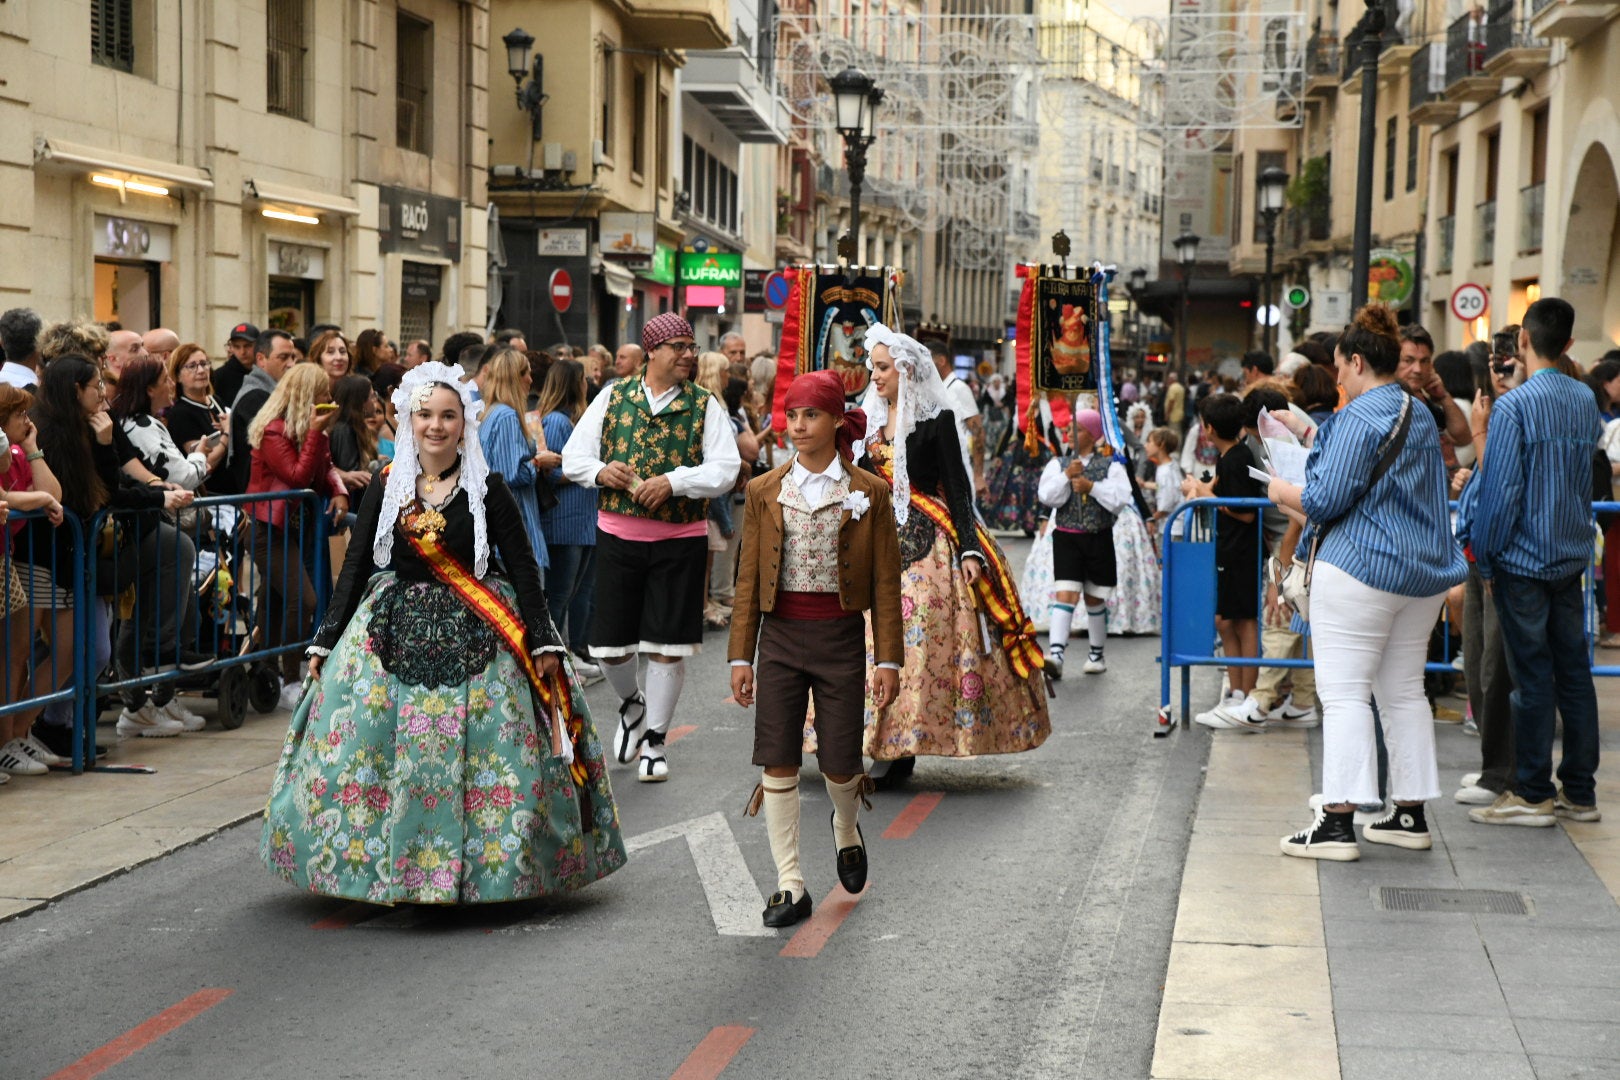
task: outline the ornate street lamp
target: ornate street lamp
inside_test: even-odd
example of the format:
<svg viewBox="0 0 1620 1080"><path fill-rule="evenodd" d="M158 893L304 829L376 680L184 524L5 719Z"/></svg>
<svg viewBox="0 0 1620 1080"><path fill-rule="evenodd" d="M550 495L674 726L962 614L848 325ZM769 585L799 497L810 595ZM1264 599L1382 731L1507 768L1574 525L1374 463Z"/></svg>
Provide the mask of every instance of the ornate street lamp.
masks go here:
<svg viewBox="0 0 1620 1080"><path fill-rule="evenodd" d="M1190 318L1190 303L1188 289L1189 278L1196 261L1198 247L1202 238L1189 231L1176 238L1174 244L1181 269L1180 293L1179 350L1178 366L1182 381L1186 383L1187 367L1187 325Z"/></svg>
<svg viewBox="0 0 1620 1080"><path fill-rule="evenodd" d="M1129 271L1129 285L1134 308L1133 331L1132 344L1136 349L1140 357L1144 351L1142 310L1140 301L1141 295L1145 288L1148 272L1145 268L1139 267Z"/></svg>
<svg viewBox="0 0 1620 1080"><path fill-rule="evenodd" d="M1276 220L1283 207L1289 177L1280 167L1270 166L1260 172L1257 178L1257 207L1265 225L1266 237L1266 254L1264 284L1264 306L1262 310L1262 348L1270 355L1274 347L1276 322L1280 322L1280 312L1274 321L1272 311L1274 296L1273 270Z"/></svg>
<svg viewBox="0 0 1620 1080"><path fill-rule="evenodd" d="M516 98L518 107L530 115L532 142L539 142L542 138L542 109L549 97L543 91L543 57L536 54L533 59L532 76L526 84L523 76L530 74L530 53L535 41L533 36L521 28L515 28L501 38L507 50L508 70L516 85Z"/></svg>
<svg viewBox="0 0 1620 1080"><path fill-rule="evenodd" d="M850 184L850 229L839 242L839 253L853 264L857 259L860 222L860 200L864 179L867 147L875 140L875 115L884 95L884 91L875 87L870 77L851 65L829 79L828 84L834 96L835 126L845 143L845 162Z"/></svg>

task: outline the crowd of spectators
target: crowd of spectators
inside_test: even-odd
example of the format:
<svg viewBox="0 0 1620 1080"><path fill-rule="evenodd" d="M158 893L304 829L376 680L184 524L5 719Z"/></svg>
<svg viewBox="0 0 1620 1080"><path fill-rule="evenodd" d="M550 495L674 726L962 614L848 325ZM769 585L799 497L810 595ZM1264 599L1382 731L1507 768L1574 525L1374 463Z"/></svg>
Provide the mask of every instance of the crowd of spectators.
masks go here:
<svg viewBox="0 0 1620 1080"><path fill-rule="evenodd" d="M570 484L560 471L560 451L589 401L614 379L635 377L643 361L638 346L532 349L520 331L451 334L436 352L426 339L397 344L374 328L350 337L337 325L314 325L305 335L238 322L217 350L164 328L141 333L83 319L48 324L32 309L13 309L0 316L0 532L6 546L0 577L4 600L4 701L49 697L72 678L75 571L93 551L92 664L120 684L116 732L123 737L165 737L202 729L206 720L185 706L166 671L199 672L216 663L222 639L201 621L199 606L220 551L234 546L242 558L235 574L252 580L251 649L289 648L276 664L282 706L293 707L302 689L297 643L309 636L320 592L315 555L321 514L330 520L330 573L340 564L351 508L391 459L397 418L390 398L407 370L432 358L462 368L483 399L482 449L518 497L529 542L546 573L552 616L578 656L577 671L590 681L601 677L584 652L594 593L595 491ZM744 339L730 333L705 358L704 385L726 401L748 463L757 460L775 366L768 354L748 364ZM63 764L71 747L72 702L0 714L0 784ZM714 557L710 624L726 624L737 538L731 503L720 500L711 523ZM277 493L314 490L320 512L301 499ZM66 512L96 534L82 536L64 525ZM195 506L205 496L242 496L238 499Z"/></svg>

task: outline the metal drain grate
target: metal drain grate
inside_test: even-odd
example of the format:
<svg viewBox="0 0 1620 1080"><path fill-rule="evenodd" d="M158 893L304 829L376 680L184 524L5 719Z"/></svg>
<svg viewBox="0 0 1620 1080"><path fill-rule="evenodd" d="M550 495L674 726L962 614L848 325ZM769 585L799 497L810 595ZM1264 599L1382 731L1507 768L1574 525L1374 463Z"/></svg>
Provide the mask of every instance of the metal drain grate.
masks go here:
<svg viewBox="0 0 1620 1080"><path fill-rule="evenodd" d="M1377 890L1377 907L1386 911L1421 912L1444 912L1465 914L1531 915L1528 899L1521 893L1489 890L1445 889L1383 886Z"/></svg>

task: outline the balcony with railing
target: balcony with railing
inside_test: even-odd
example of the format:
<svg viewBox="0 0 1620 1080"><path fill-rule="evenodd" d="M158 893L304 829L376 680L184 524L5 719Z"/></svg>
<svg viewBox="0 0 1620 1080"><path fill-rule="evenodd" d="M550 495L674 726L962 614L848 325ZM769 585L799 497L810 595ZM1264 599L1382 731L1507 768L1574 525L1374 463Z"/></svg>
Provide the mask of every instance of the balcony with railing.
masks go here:
<svg viewBox="0 0 1620 1080"><path fill-rule="evenodd" d="M1551 52L1548 41L1533 34L1528 16L1520 14L1523 0L1493 0L1489 10L1485 30L1485 71L1494 77L1529 77L1546 68Z"/></svg>
<svg viewBox="0 0 1620 1080"><path fill-rule="evenodd" d="M1545 183L1531 185L1520 189L1518 253L1522 255L1541 252L1543 244L1543 222L1545 206Z"/></svg>
<svg viewBox="0 0 1620 1080"><path fill-rule="evenodd" d="M1305 75L1303 70L1296 70L1289 73L1277 90L1275 113L1277 120L1284 122L1292 121L1297 117L1301 98L1303 93Z"/></svg>
<svg viewBox="0 0 1620 1080"><path fill-rule="evenodd" d="M1410 120L1418 124L1444 124L1456 119L1460 112L1460 104L1450 100L1445 96L1446 76L1446 49L1444 43L1432 42L1422 46L1413 57L1409 82L1410 93L1409 100Z"/></svg>
<svg viewBox="0 0 1620 1080"><path fill-rule="evenodd" d="M1455 102L1481 102L1495 96L1501 86L1501 78L1487 75L1484 66L1486 48L1485 35L1486 21L1479 15L1471 13L1460 17L1448 27L1446 42L1446 97Z"/></svg>
<svg viewBox="0 0 1620 1080"><path fill-rule="evenodd" d="M1568 40L1577 40L1598 29L1620 10L1620 5L1610 0L1533 0L1530 21L1533 32L1543 38L1562 38Z"/></svg>
<svg viewBox="0 0 1620 1080"><path fill-rule="evenodd" d="M1494 259L1494 248L1496 236L1496 202L1493 200L1476 204L1475 265L1490 265Z"/></svg>
<svg viewBox="0 0 1620 1080"><path fill-rule="evenodd" d="M1304 97L1329 97L1337 91L1341 78L1339 68L1340 45L1335 38L1317 37L1307 42L1304 69Z"/></svg>
<svg viewBox="0 0 1620 1080"><path fill-rule="evenodd" d="M1453 258L1455 238L1455 216L1449 215L1437 219L1438 241L1437 248L1436 269L1437 273L1450 273L1453 268Z"/></svg>

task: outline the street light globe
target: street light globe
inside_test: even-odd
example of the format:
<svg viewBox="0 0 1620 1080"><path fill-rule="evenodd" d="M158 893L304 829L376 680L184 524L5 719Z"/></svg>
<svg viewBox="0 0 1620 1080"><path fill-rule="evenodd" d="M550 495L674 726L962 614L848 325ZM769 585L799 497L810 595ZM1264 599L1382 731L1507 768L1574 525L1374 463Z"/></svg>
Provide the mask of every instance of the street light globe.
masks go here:
<svg viewBox="0 0 1620 1080"><path fill-rule="evenodd" d="M1148 274L1148 271L1144 268L1139 267L1132 270L1129 275L1131 291L1135 293L1141 292L1145 286Z"/></svg>
<svg viewBox="0 0 1620 1080"><path fill-rule="evenodd" d="M1177 253L1178 262L1184 267L1190 267L1195 264L1198 247L1201 241L1201 237L1188 231L1177 237L1173 242Z"/></svg>
<svg viewBox="0 0 1620 1080"><path fill-rule="evenodd" d="M1280 167L1270 166L1260 172L1257 178L1258 205L1261 212L1272 214L1280 212L1283 208L1289 177Z"/></svg>
<svg viewBox="0 0 1620 1080"><path fill-rule="evenodd" d="M529 58L535 39L532 35L520 28L515 28L502 37L508 56L508 71L516 81L520 82L529 69Z"/></svg>
<svg viewBox="0 0 1620 1080"><path fill-rule="evenodd" d="M868 94L867 105L863 121L863 130L864 138L869 142L875 139L875 128L878 109L886 95L884 90L874 86Z"/></svg>
<svg viewBox="0 0 1620 1080"><path fill-rule="evenodd" d="M851 65L827 81L834 96L835 110L835 125L841 134L848 138L863 136L865 127L865 115L873 86L872 79Z"/></svg>

